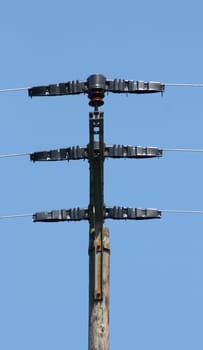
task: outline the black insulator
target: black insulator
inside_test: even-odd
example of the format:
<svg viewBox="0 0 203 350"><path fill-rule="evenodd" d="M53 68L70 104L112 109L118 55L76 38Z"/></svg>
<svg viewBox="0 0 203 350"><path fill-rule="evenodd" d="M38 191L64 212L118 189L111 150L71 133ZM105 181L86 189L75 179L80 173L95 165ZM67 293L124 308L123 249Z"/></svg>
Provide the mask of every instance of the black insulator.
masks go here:
<svg viewBox="0 0 203 350"><path fill-rule="evenodd" d="M103 105L104 103L103 101L106 84L106 79L103 75L97 74L93 74L95 75L91 75L87 80L88 92L88 96L90 100L89 105L94 107L98 107Z"/></svg>

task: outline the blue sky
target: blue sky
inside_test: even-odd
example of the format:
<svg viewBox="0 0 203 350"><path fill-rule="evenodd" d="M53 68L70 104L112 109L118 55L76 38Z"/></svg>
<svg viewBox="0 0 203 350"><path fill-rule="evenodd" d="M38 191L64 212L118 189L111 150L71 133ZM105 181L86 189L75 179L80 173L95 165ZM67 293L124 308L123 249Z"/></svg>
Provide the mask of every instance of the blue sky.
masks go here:
<svg viewBox="0 0 203 350"><path fill-rule="evenodd" d="M1 49L0 88L22 87L85 79L92 73L100 73L111 79L117 78L174 83L203 83L202 68L203 53L202 44L202 2L197 0L189 1L104 1L100 3L93 1L38 1L32 2L7 0L1 2L0 25ZM110 230L111 248L111 282L110 343L111 349L168 350L201 350L203 346L202 328L203 324L202 237L203 215L166 214L158 221L127 222L106 221ZM13 220L1 220L0 245L0 346L1 350L87 349L88 309L88 226L86 222L77 223L33 224L31 218L21 218ZM185 148L203 148L202 89L168 87L163 95L107 95L102 109L105 113L105 144L117 144ZM164 152L163 158L144 160L105 160L105 202L107 206L115 205L164 209L203 209L201 189L203 171L201 154ZM29 99L26 92L0 94L1 117L0 140L0 154L30 152L78 145L85 146L88 142L88 98L84 95ZM74 207L87 207L89 199L88 161L31 164L28 157L1 159L1 192L0 215L8 215Z"/></svg>

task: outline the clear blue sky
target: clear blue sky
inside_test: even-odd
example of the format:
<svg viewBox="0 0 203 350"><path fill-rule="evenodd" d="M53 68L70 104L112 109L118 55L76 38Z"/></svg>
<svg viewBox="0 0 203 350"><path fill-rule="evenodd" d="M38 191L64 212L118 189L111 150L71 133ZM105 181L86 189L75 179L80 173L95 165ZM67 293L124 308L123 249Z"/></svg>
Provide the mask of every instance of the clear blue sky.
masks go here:
<svg viewBox="0 0 203 350"><path fill-rule="evenodd" d="M0 88L21 87L85 79L92 73L100 73L109 78L167 82L203 83L202 65L203 59L202 36L203 27L202 20L203 5L201 0L141 1L130 0L120 1L38 1L33 2L5 0L1 2L0 25L1 47ZM111 292L110 341L111 349L168 350L203 350L203 276L203 215L164 214L159 221L127 222L106 221L111 237ZM6 350L87 349L88 311L88 228L87 222L50 224L32 223L31 218L0 221L0 349ZM202 130L203 126L202 105L203 89L168 87L163 97L159 95L131 96L109 94L105 99L105 143L110 144L122 144L164 147L203 148ZM199 154L164 152L163 158L147 160L105 160L105 205L115 205L164 209L203 209L202 196L203 155ZM0 94L1 123L0 134L0 154L39 151L88 143L88 98L84 95L47 98L28 98L26 92ZM0 204L0 215L5 215L75 207L87 207L89 200L88 162L30 163L29 157L1 159Z"/></svg>

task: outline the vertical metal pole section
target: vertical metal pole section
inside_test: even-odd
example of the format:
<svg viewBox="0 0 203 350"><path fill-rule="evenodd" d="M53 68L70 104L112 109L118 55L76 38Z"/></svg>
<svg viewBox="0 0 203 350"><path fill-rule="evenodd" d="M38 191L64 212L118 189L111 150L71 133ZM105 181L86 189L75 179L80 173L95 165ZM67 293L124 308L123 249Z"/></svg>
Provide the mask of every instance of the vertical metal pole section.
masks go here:
<svg viewBox="0 0 203 350"><path fill-rule="evenodd" d="M88 350L109 350L109 278L110 256L109 231L103 228L104 216L104 194L103 187L104 161L103 118L103 113L95 109L95 111L89 114L89 130L90 134L89 147L90 186L90 196L89 215L90 219L89 244L89 329Z"/></svg>

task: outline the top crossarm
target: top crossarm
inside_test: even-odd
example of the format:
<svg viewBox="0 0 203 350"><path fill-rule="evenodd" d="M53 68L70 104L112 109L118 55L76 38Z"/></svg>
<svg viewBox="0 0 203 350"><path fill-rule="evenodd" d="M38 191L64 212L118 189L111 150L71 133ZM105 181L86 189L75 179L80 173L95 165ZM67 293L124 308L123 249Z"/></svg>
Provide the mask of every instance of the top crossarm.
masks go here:
<svg viewBox="0 0 203 350"><path fill-rule="evenodd" d="M74 95L83 93L87 92L87 88L86 83L85 81L79 81L75 80L77 81L72 81L63 83L46 85L40 86L36 86L28 89L28 94L30 97L35 96L51 96L70 95Z"/></svg>
<svg viewBox="0 0 203 350"><path fill-rule="evenodd" d="M107 87L106 91L109 91L115 93L132 93L136 94L153 93L159 92L163 93L164 91L164 84L157 82L151 82L137 81L127 80L116 79L112 80L107 80L106 83Z"/></svg>
<svg viewBox="0 0 203 350"><path fill-rule="evenodd" d="M88 93L89 97L91 97L92 91L108 92L117 93L132 93L136 94L151 93L159 92L164 93L165 85L159 82L150 82L138 81L119 79L110 80L100 74L94 74L89 77L85 80L79 81L79 80L62 83L46 85L32 87L28 89L28 93L30 97L37 96L51 96L70 95L74 95L84 93Z"/></svg>

